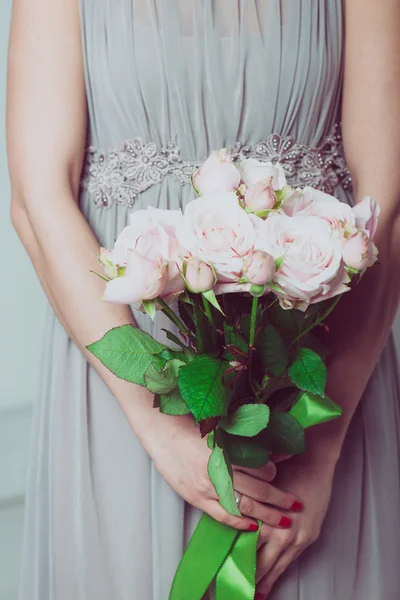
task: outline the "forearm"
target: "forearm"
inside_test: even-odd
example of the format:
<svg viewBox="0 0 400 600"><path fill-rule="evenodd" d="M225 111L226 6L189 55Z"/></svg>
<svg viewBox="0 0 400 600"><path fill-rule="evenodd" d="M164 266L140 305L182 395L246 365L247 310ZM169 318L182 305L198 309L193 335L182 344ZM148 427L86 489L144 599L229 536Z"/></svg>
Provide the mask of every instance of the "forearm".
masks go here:
<svg viewBox="0 0 400 600"><path fill-rule="evenodd" d="M50 199L42 198L39 203L35 196L22 198L21 195L14 194L12 215L14 225L22 241L28 252L46 293L58 318L68 334L102 378L120 404L135 432L139 435L148 428L149 421L165 417L152 408L152 395L143 388L118 379L86 350L86 345L102 337L107 330L128 323L135 324L129 307L102 302L104 283L89 271L98 269L97 257L99 252L98 242L80 212L72 196L67 193L54 189ZM46 212L40 210L40 206L46 206Z"/></svg>
<svg viewBox="0 0 400 600"><path fill-rule="evenodd" d="M328 377L327 394L343 408L343 414L340 419L312 429L308 433L309 446L311 454L319 454L322 460L337 460L350 423L389 336L400 300L400 279L397 275L400 271L400 218L392 215L389 221L384 211L379 225L376 240L380 251L378 263L368 270L357 286L351 291L344 295L328 322L329 331L323 334L323 340L330 349L331 353L328 365Z"/></svg>
<svg viewBox="0 0 400 600"><path fill-rule="evenodd" d="M381 213L375 242L379 250L378 263L369 269L358 285L343 297L328 324L330 329L324 340L332 350L329 368L327 393L343 407L343 416L334 422L311 429L309 433L310 447L317 446L317 452L337 458L350 422L387 340L398 308L400 292L400 174L398 163L400 152L400 106L398 99L400 92L400 40L398 34L400 23L400 6L397 0L387 0L384 11L376 0L348 0L344 3L346 27L344 51L344 76L342 118L345 156L353 179L356 203L368 194L381 206Z"/></svg>

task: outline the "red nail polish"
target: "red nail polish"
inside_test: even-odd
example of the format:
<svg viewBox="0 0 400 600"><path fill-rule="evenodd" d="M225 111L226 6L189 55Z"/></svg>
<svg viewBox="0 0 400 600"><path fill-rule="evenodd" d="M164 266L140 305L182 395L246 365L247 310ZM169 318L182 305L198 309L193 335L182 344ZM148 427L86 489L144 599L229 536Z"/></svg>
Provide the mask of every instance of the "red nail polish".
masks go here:
<svg viewBox="0 0 400 600"><path fill-rule="evenodd" d="M261 594L256 594L255 599L256 600L264 600L264 596Z"/></svg>
<svg viewBox="0 0 400 600"><path fill-rule="evenodd" d="M278 526L283 528L287 528L291 527L292 523L292 519L288 518L290 517L283 516L280 521L278 525Z"/></svg>
<svg viewBox="0 0 400 600"><path fill-rule="evenodd" d="M298 500L296 500L291 507L290 510L294 512L300 512L302 511L304 507L302 502Z"/></svg>
<svg viewBox="0 0 400 600"><path fill-rule="evenodd" d="M248 529L249 532L254 532L258 531L258 526L255 524L251 524Z"/></svg>

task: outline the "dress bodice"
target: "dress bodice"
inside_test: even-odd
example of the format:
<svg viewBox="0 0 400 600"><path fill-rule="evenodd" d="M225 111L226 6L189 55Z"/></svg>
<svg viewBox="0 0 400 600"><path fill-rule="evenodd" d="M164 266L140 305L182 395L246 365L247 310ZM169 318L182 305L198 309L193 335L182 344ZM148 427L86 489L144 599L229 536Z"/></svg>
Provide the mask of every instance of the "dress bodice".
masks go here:
<svg viewBox="0 0 400 600"><path fill-rule="evenodd" d="M317 147L337 119L341 90L342 41L342 0L187 0L81 0L82 25L90 121L90 144L104 151L121 147L125 140L139 137L162 148L170 141L180 147L183 159L189 161L204 160L210 151L239 141L253 146L274 132L284 136L291 136L299 143Z"/></svg>

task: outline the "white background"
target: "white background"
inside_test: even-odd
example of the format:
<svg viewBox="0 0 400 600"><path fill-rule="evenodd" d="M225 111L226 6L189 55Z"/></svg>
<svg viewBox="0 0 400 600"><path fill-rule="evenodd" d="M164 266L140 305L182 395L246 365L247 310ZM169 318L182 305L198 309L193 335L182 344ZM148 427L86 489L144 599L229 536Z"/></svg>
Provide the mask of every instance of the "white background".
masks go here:
<svg viewBox="0 0 400 600"><path fill-rule="evenodd" d="M1 251L0 336L0 600L16 600L16 589L18 576L23 514L23 500L28 452L29 430L32 405L37 394L42 334L46 309L46 302L29 260L9 222L10 194L6 158L4 117L5 112L6 64L8 30L11 7L11 0L0 0L0 229ZM400 349L400 318L397 325L397 336Z"/></svg>

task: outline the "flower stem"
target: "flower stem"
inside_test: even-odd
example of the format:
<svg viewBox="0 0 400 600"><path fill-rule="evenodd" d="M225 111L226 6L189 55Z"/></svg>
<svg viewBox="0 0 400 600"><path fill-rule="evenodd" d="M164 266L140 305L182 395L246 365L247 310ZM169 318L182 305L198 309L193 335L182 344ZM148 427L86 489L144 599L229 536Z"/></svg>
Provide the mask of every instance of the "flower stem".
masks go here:
<svg viewBox="0 0 400 600"><path fill-rule="evenodd" d="M206 297L203 295L202 294L202 298L205 311L207 317L212 326L215 327L215 323L210 304Z"/></svg>
<svg viewBox="0 0 400 600"><path fill-rule="evenodd" d="M162 308L162 312L176 325L183 335L188 336L191 334L185 325L170 307L162 298L158 297L155 301L160 304Z"/></svg>
<svg viewBox="0 0 400 600"><path fill-rule="evenodd" d="M256 400L258 396L257 391L253 381L252 370L252 358L253 358L255 335L256 327L257 311L259 299L258 297L252 297L252 304L250 322L249 352L248 372L248 376L249 384L251 388Z"/></svg>
<svg viewBox="0 0 400 600"><path fill-rule="evenodd" d="M341 294L335 298L335 299L322 315L321 315L309 326L295 338L291 345L294 346L300 339L306 335L316 327L322 323L333 311L337 305L341 298L343 294Z"/></svg>
<svg viewBox="0 0 400 600"><path fill-rule="evenodd" d="M259 299L258 297L253 297L252 302L251 316L250 327L250 334L249 343L251 349L254 345L256 326L257 311Z"/></svg>

